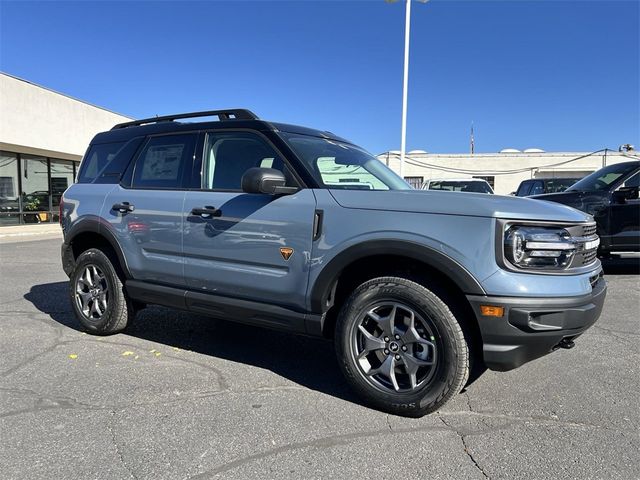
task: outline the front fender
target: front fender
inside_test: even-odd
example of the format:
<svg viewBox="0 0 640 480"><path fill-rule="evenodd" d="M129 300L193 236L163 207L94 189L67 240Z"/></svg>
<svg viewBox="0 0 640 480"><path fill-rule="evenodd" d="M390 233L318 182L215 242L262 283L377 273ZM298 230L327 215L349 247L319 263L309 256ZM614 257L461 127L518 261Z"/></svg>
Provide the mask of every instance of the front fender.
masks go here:
<svg viewBox="0 0 640 480"><path fill-rule="evenodd" d="M486 294L480 283L465 267L449 256L442 252L414 241L393 239L374 239L360 242L345 248L324 265L314 281L310 285L310 303L311 311L317 313L324 313L329 307L328 299L335 281L346 267L352 263L363 258L378 255L395 255L412 259L425 264L445 275L459 286L462 291L467 294L480 295Z"/></svg>

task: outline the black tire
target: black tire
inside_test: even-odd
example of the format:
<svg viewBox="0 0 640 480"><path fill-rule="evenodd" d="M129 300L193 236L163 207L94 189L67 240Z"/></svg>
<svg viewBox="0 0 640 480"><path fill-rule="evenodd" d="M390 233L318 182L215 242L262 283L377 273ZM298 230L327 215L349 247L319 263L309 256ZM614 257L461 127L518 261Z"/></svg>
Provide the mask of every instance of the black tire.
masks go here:
<svg viewBox="0 0 640 480"><path fill-rule="evenodd" d="M470 361L469 349L460 325L445 303L430 290L419 284L403 278L391 277L379 277L366 282L358 287L342 306L336 323L335 336L336 351L341 370L352 387L367 404L384 411L402 416L419 417L437 410L464 387L469 376ZM377 308L384 308L385 302L397 305L401 311L406 305L424 325L434 333L430 337L433 346L432 367L423 367L427 373L422 384L413 380L404 391L396 391L399 381L395 372L393 387L376 384L376 380L367 373L356 358L358 354L358 334L362 338L359 327L363 322L371 322L367 316ZM388 355L393 349L380 350L379 343L375 343L377 348L367 355L373 355L372 363L379 357L394 356L400 363L391 363L402 378L409 378L402 373L406 351L400 355ZM387 317L400 318L403 322L409 317L405 315L397 317L395 311ZM378 335L376 342L383 340L383 334ZM406 338L399 335L398 344ZM365 357L367 365L371 357ZM396 333L401 332L396 325ZM401 344L404 350L408 345ZM415 347L408 347L412 352Z"/></svg>
<svg viewBox="0 0 640 480"><path fill-rule="evenodd" d="M122 332L135 316L135 310L133 304L128 298L122 281L117 272L113 262L106 253L98 249L93 248L87 250L80 255L70 276L69 291L71 304L77 318L84 328L90 333L98 335L108 335ZM99 273L98 277L89 275L92 280L98 278L98 281L93 282L96 288L92 288L83 280L88 268L92 271L94 266ZM99 291L102 288L106 294L104 304L100 302L101 296L97 293L95 298L89 300L86 308L83 312L83 299L81 295L90 296ZM91 310L93 303L99 303L97 308L102 313L99 317L95 317L98 311L89 311L87 316L87 310ZM79 287L82 293L78 292Z"/></svg>

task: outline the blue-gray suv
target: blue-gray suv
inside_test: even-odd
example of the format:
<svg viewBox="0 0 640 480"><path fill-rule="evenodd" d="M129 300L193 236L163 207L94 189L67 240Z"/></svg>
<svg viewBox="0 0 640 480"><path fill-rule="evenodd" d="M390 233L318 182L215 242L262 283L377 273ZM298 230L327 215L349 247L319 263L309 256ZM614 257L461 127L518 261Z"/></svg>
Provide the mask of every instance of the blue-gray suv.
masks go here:
<svg viewBox="0 0 640 480"><path fill-rule="evenodd" d="M521 198L412 189L370 153L329 132L260 120L248 110L236 109L173 115L120 124L94 137L80 166L77 182L64 193L60 215L63 228L62 263L70 279L69 297L78 319L87 331L102 335L121 332L147 304L158 304L218 318L334 339L339 365L349 383L368 404L392 413L418 417L438 409L484 369L508 370L560 348L567 348L600 317L607 287L596 254L599 242L593 217L567 206Z"/></svg>

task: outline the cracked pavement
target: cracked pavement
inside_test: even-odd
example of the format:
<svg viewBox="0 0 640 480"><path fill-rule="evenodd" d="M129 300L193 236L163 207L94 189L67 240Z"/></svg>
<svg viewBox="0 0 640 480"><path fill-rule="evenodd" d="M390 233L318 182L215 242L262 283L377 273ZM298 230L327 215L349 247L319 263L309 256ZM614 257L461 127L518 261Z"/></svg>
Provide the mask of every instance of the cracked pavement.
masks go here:
<svg viewBox="0 0 640 480"><path fill-rule="evenodd" d="M574 350L563 350L507 373L488 372L436 414L419 419L406 419L362 407L341 378L330 342L229 323L155 307L142 311L128 332L108 337L94 337L81 332L67 301L67 280L59 264L59 239L8 241L0 245L0 472L2 478L124 479L293 478L511 478L638 478L640 460L639 343L640 279L636 258L611 262L607 267L609 294L600 322L577 341Z"/></svg>

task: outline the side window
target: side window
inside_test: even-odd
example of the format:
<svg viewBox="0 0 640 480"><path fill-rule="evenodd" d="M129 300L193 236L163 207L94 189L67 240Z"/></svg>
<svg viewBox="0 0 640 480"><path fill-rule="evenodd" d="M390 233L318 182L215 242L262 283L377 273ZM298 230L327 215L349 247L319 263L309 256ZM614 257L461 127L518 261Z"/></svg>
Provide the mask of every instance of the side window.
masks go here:
<svg viewBox="0 0 640 480"><path fill-rule="evenodd" d="M272 168L282 171L286 178L288 187L297 185L290 171L283 160L273 148L266 141L256 134L244 132L213 132L207 134L203 158L202 173L202 188L206 190L241 190L241 178L247 170L254 167L267 168Z"/></svg>
<svg viewBox="0 0 640 480"><path fill-rule="evenodd" d="M519 187L516 193L516 196L525 196L529 195L530 187L531 189L532 182L528 181L524 181Z"/></svg>
<svg viewBox="0 0 640 480"><path fill-rule="evenodd" d="M96 144L91 146L83 160L78 173L78 183L91 183L98 175L113 159L126 142L115 142L117 143Z"/></svg>
<svg viewBox="0 0 640 480"><path fill-rule="evenodd" d="M622 186L625 187L638 187L640 184L640 172L639 172L634 175L626 180L623 184Z"/></svg>
<svg viewBox="0 0 640 480"><path fill-rule="evenodd" d="M529 195L534 195L543 194L544 192L544 185L542 181L537 181L533 183L533 185L531 191Z"/></svg>
<svg viewBox="0 0 640 480"><path fill-rule="evenodd" d="M182 187L184 173L191 170L193 154L196 141L196 134L181 134L151 137L136 160L132 188L148 188L173 189Z"/></svg>

